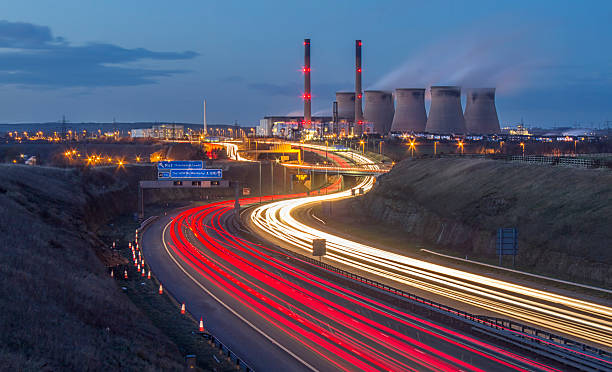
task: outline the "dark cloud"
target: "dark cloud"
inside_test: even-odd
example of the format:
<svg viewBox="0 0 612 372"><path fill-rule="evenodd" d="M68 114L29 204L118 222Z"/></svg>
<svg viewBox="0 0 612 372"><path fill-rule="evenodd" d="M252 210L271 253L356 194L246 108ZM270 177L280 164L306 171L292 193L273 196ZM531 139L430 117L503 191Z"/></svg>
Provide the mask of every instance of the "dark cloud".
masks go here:
<svg viewBox="0 0 612 372"><path fill-rule="evenodd" d="M185 72L185 70L169 69L154 69L128 66L124 64L144 60L182 60L194 58L199 55L193 51L179 52L155 52L143 48L129 49L107 43L92 43L81 46L72 46L65 39L53 36L49 27L19 22L0 21L0 48L10 48L0 54L0 84L14 84L59 87L129 86L156 83L158 78Z"/></svg>

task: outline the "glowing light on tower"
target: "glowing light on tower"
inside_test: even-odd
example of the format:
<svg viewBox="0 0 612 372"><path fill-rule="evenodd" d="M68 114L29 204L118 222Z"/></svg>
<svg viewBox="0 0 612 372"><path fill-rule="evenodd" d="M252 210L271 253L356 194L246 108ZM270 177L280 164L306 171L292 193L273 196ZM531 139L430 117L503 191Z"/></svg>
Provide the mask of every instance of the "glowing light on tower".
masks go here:
<svg viewBox="0 0 612 372"><path fill-rule="evenodd" d="M303 70L304 76L304 93L303 97L304 103L304 114L303 127L310 129L312 121L311 112L311 83L310 74L311 70L310 61L310 39L304 39L304 66Z"/></svg>
<svg viewBox="0 0 612 372"><path fill-rule="evenodd" d="M361 50L362 44L361 40L356 40L355 46L356 56L355 62L356 64L355 87L355 120L354 131L356 135L361 135L363 132L363 123L362 100L362 57L361 59L362 54Z"/></svg>

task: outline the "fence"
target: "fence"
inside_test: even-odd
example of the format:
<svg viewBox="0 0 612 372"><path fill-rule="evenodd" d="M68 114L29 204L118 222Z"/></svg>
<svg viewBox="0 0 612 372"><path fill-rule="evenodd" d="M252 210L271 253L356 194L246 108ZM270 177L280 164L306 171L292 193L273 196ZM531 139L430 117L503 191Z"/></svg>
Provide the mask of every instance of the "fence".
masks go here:
<svg viewBox="0 0 612 372"><path fill-rule="evenodd" d="M439 154L434 156L439 158L443 157L456 158L461 157L499 160L525 162L528 163L554 166L558 165L565 166L570 166L588 168L597 168L612 169L612 160L599 159L588 156L588 154L573 157L561 156L527 155L523 156L519 155L514 155L492 154L493 155L477 154L454 155L448 154ZM425 155L421 158L428 158L432 156Z"/></svg>

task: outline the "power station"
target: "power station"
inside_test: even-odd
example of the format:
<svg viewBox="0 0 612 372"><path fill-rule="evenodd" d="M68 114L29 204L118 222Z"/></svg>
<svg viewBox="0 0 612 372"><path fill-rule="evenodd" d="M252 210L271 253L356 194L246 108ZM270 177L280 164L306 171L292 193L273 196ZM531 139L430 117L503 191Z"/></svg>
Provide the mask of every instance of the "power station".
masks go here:
<svg viewBox="0 0 612 372"><path fill-rule="evenodd" d="M391 132L421 132L425 131L427 116L425 106L425 93L426 89L422 88L399 88L395 90L396 106L391 128Z"/></svg>
<svg viewBox="0 0 612 372"><path fill-rule="evenodd" d="M346 137L402 135L411 133L452 134L458 135L467 134L496 134L501 131L495 103L495 88L471 88L466 90L465 112L462 108L462 88L458 86L432 86L428 89L432 100L428 114L426 110L427 89L423 87L403 88L396 88L395 92L380 90L362 90L362 40L355 40L355 92L342 91L336 92L336 99L333 103L331 116L312 117L311 63L311 39L304 39L304 65L302 69L304 77L303 107L303 116L267 116L261 120L257 131L259 135L291 137L297 139L322 138L328 136Z"/></svg>

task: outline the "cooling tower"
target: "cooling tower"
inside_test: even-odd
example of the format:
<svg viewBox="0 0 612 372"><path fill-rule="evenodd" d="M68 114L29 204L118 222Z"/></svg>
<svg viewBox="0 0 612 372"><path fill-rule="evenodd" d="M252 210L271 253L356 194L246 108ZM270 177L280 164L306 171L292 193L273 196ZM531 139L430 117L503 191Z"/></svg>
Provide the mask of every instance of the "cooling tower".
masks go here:
<svg viewBox="0 0 612 372"><path fill-rule="evenodd" d="M353 116L355 124L354 127L354 131L356 135L361 135L363 132L363 124L364 118L362 108L362 49L362 40L356 40L355 43L355 75L355 97L354 114Z"/></svg>
<svg viewBox="0 0 612 372"><path fill-rule="evenodd" d="M495 88L476 88L468 90L466 95L465 120L467 132L477 134L491 134L500 132L500 127L495 104Z"/></svg>
<svg viewBox="0 0 612 372"><path fill-rule="evenodd" d="M425 130L427 119L425 107L425 89L417 88L411 88L407 89L396 89L395 94L397 106L396 106L391 128L391 131L404 132L421 132Z"/></svg>
<svg viewBox="0 0 612 372"><path fill-rule="evenodd" d="M350 122L355 122L355 92L336 92L336 100L338 104L338 117L340 120L344 119Z"/></svg>
<svg viewBox="0 0 612 372"><path fill-rule="evenodd" d="M432 133L466 133L466 128L461 103L461 91L460 87L452 86L431 86L431 105L426 127L426 131Z"/></svg>
<svg viewBox="0 0 612 372"><path fill-rule="evenodd" d="M311 70L310 61L310 39L304 39L304 66L303 70L304 76L304 93L303 97L304 101L304 120L303 124L305 128L310 129L312 120L311 117L311 81L310 74Z"/></svg>
<svg viewBox="0 0 612 372"><path fill-rule="evenodd" d="M383 135L387 133L390 129L394 114L393 96L392 96L391 92L370 90L365 92L365 100L364 117L365 121L374 124L374 132Z"/></svg>

